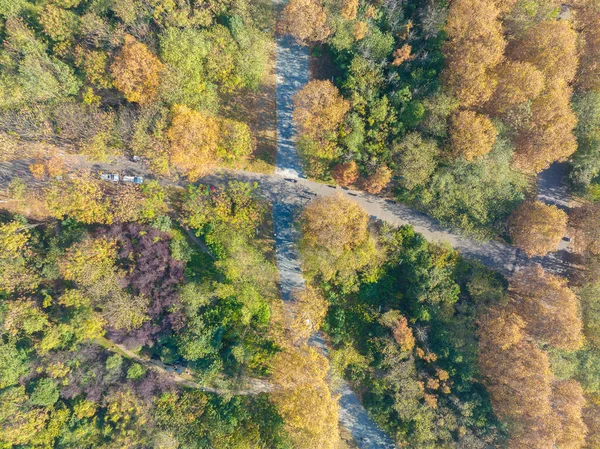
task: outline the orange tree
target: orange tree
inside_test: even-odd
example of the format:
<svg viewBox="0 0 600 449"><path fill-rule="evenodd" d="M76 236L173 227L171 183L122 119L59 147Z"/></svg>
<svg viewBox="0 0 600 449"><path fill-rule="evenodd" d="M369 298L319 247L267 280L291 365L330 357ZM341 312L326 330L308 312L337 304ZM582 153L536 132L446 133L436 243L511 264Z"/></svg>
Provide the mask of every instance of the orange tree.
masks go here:
<svg viewBox="0 0 600 449"><path fill-rule="evenodd" d="M543 256L550 252L557 250L560 242L566 231L568 217L565 212L553 205L547 205L538 201L525 201L518 206L513 212L509 219L509 231L512 241L530 257L537 256Z"/></svg>

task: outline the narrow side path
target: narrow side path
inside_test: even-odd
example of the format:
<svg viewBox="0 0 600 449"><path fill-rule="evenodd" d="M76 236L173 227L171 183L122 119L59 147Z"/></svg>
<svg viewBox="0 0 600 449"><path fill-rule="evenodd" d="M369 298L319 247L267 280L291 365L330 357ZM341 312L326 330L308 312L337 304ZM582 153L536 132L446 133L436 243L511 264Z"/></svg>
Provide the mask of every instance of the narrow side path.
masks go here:
<svg viewBox="0 0 600 449"><path fill-rule="evenodd" d="M302 167L295 146L295 129L292 118L294 94L309 81L309 55L308 48L299 45L289 36L277 38L277 151L276 174L295 180L289 184L301 186ZM276 257L280 281L280 290L283 300L290 306L295 291L305 288L305 282L301 272L300 261L297 245L299 235L295 225L296 213L301 205L315 195L297 192L293 195L278 195L273 200L273 211ZM370 418L358 398L344 381L336 393L340 393L340 423L364 449L394 449L395 444ZM325 349L323 340L316 335L308 344Z"/></svg>
<svg viewBox="0 0 600 449"><path fill-rule="evenodd" d="M204 386L194 381L190 375L177 373L174 368L164 364L159 360L145 360L138 355L121 344L116 343L104 337L100 337L95 340L98 344L115 353L133 360L149 369L153 370L163 375L175 383L188 388L197 389L202 391L219 395L256 395L273 391L273 386L266 381L258 379L247 379L248 387L239 389L226 389Z"/></svg>
<svg viewBox="0 0 600 449"><path fill-rule="evenodd" d="M541 172L537 176L537 199L545 204L554 205L563 210L568 210L570 201L569 190L567 183L567 175L568 167L566 162L555 162L547 169Z"/></svg>
<svg viewBox="0 0 600 449"><path fill-rule="evenodd" d="M308 47L298 45L290 35L277 37L276 48L276 93L277 115L277 145L276 174L293 178L297 178L303 174L302 165L298 157L295 145L295 128L292 121L293 105L293 96L310 80L310 60Z"/></svg>

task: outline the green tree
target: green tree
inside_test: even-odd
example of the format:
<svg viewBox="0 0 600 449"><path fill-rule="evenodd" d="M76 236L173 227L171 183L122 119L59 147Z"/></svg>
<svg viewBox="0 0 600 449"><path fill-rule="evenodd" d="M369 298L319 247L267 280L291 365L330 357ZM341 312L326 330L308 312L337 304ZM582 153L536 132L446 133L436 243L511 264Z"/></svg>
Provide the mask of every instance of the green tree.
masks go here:
<svg viewBox="0 0 600 449"><path fill-rule="evenodd" d="M429 180L437 167L437 162L440 152L435 141L430 139L423 139L419 133L409 133L401 140L395 143L393 151L397 156L398 171L401 176L400 184L406 189L409 190L425 185Z"/></svg>
<svg viewBox="0 0 600 449"><path fill-rule="evenodd" d="M16 290L31 290L36 288L38 283L38 278L36 274L29 265L29 260L32 254L28 244L30 237L27 226L22 223L15 221L0 225L0 292L11 293Z"/></svg>
<svg viewBox="0 0 600 449"><path fill-rule="evenodd" d="M17 348L13 342L5 343L0 340L0 389L3 389L18 383L19 378L29 372L29 367L28 358L25 352Z"/></svg>
<svg viewBox="0 0 600 449"><path fill-rule="evenodd" d="M68 65L55 58L48 56L45 45L41 41L37 40L32 30L19 18L13 18L7 20L5 26L7 48L19 49L19 51L8 51L4 48L0 53L4 59L3 68L3 75L0 79L0 107L12 107L19 106L25 103L30 104L41 102L49 102L78 94L81 84Z"/></svg>
<svg viewBox="0 0 600 449"><path fill-rule="evenodd" d="M257 186L252 186L247 183L232 180L225 189L220 189L215 193L211 193L209 189L200 187L189 186L183 205L184 222L191 227L200 230L207 226L224 226L230 229L248 236L253 234L264 213L264 204L257 199Z"/></svg>
<svg viewBox="0 0 600 449"><path fill-rule="evenodd" d="M165 30L160 37L160 57L168 66L162 81L161 88L166 99L173 104L182 104L192 108L210 111L215 111L218 104L217 86L212 78L207 73L206 61L210 54L210 45L204 33L190 28L181 29L172 27Z"/></svg>
<svg viewBox="0 0 600 449"><path fill-rule="evenodd" d="M59 392L55 381L49 378L43 378L36 381L29 399L30 403L37 406L50 407L58 401L59 397Z"/></svg>
<svg viewBox="0 0 600 449"><path fill-rule="evenodd" d="M592 91L576 94L573 99L573 108L577 118L577 124L575 130L575 135L577 138L577 151L573 154L571 162L573 168L569 175L571 179L577 187L583 187L588 185L600 172L600 92Z"/></svg>

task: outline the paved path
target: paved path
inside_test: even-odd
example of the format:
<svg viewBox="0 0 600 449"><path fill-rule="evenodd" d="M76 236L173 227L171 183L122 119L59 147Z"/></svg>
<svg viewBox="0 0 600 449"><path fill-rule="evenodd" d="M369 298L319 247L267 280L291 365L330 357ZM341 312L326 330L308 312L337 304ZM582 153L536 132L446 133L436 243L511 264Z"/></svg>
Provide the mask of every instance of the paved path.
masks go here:
<svg viewBox="0 0 600 449"><path fill-rule="evenodd" d="M569 206L569 191L567 183L567 171L568 167L566 162L555 162L547 169L539 173L537 177L537 199L542 202L556 206L564 210L568 210Z"/></svg>
<svg viewBox="0 0 600 449"><path fill-rule="evenodd" d="M277 147L276 174L296 178L302 175L302 166L297 154L295 143L295 128L292 120L293 106L293 96L309 81L310 75L309 47L298 45L291 36L285 35L277 38L276 54L276 82L277 126Z"/></svg>
<svg viewBox="0 0 600 449"><path fill-rule="evenodd" d="M545 204L554 205L568 213L571 201L567 177L568 171L568 162L555 162L547 169L539 173L537 177L537 199ZM569 253L567 250L570 244L563 239L558 246L560 250L555 256L564 261L563 266L568 266Z"/></svg>
<svg viewBox="0 0 600 449"><path fill-rule="evenodd" d="M280 290L283 300L289 304L293 299L294 292L305 288L305 282L301 272L300 260L296 243L299 236L295 223L296 214L302 203L311 199L314 195L314 190L323 186L301 179L302 168L295 146L295 127L292 120L293 103L292 96L309 81L309 55L307 47L299 46L290 36L277 38L277 151L276 174L287 178L289 184L297 188L303 187L311 190L311 194L297 191L293 194L276 195L273 199L273 215L277 266L279 270ZM343 380L338 392L340 395L340 423L350 432L357 443L362 443L361 447L368 449L391 449L395 447L394 443L370 418L358 398ZM326 352L325 342L318 334L311 339L310 344ZM271 191L278 190L274 185Z"/></svg>

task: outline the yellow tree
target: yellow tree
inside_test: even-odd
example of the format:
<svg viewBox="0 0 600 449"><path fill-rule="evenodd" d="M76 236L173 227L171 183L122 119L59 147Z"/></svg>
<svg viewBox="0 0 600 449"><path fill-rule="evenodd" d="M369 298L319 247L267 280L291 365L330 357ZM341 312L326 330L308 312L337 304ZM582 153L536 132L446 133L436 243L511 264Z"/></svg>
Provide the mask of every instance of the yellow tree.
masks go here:
<svg viewBox="0 0 600 449"><path fill-rule="evenodd" d="M546 20L531 28L517 41L511 45L509 52L513 60L519 60L533 64L544 74L547 83L551 86L570 83L574 78L576 73L578 60L577 49L577 36L569 21Z"/></svg>
<svg viewBox="0 0 600 449"><path fill-rule="evenodd" d="M341 13L343 18L347 20L352 20L356 19L359 5L359 0L341 0Z"/></svg>
<svg viewBox="0 0 600 449"><path fill-rule="evenodd" d="M518 0L491 0L501 13L506 13L510 11L513 7L517 1Z"/></svg>
<svg viewBox="0 0 600 449"><path fill-rule="evenodd" d="M450 3L446 27L448 39L443 49L446 57L446 68L444 74L444 79L463 107L482 105L490 98L494 90L495 84L492 69L502 60L504 49L506 45L498 17L499 12L494 3L488 0L457 0Z"/></svg>
<svg viewBox="0 0 600 449"><path fill-rule="evenodd" d="M11 293L16 290L31 290L36 288L38 284L38 279L35 273L28 265L29 259L31 252L29 245L30 234L22 223L12 221L5 224L0 224L0 293Z"/></svg>
<svg viewBox="0 0 600 449"><path fill-rule="evenodd" d="M450 139L452 147L452 153L457 156L462 156L468 161L484 155L490 152L496 140L497 132L490 119L486 116L472 111L464 110L452 115L450 122Z"/></svg>
<svg viewBox="0 0 600 449"><path fill-rule="evenodd" d="M281 352L276 356L273 365L273 383L279 387L272 393L271 397L283 418L295 449L317 448L322 449L335 449L339 443L338 414L339 407L336 398L332 395L327 383L329 364L326 358L314 349L306 346L296 349L288 349Z"/></svg>
<svg viewBox="0 0 600 449"><path fill-rule="evenodd" d="M330 280L335 282L350 290L356 286L357 271L363 270L363 276L376 271L381 259L381 253L374 238L368 228L368 214L356 203L338 194L333 197L324 197L313 200L304 210L300 222L302 236L299 244L305 269L309 276L320 276L325 280Z"/></svg>
<svg viewBox="0 0 600 449"><path fill-rule="evenodd" d="M290 325L290 330L292 334L292 338L295 344L306 344L311 335L318 331L322 325L326 315L328 307L328 303L319 292L317 289L311 286L307 286L306 288L295 294L294 309L293 313L294 317Z"/></svg>
<svg viewBox="0 0 600 449"><path fill-rule="evenodd" d="M74 245L69 248L59 264L60 271L64 279L72 281L86 288L100 282L102 278L113 274L114 270L114 263L117 257L116 246L114 242L106 239L87 239L82 242ZM77 295L71 297L71 299L65 299L69 305L75 301L74 305L81 305L77 302L81 298Z"/></svg>
<svg viewBox="0 0 600 449"><path fill-rule="evenodd" d="M224 118L220 120L219 154L222 159L228 162L239 160L250 155L256 146L249 126L245 123L230 119Z"/></svg>
<svg viewBox="0 0 600 449"><path fill-rule="evenodd" d="M114 222L133 222L138 221L141 217L142 210L144 206L144 197L138 186L130 185L123 186L120 186L115 190L114 194L111 198L111 203L113 218Z"/></svg>
<svg viewBox="0 0 600 449"><path fill-rule="evenodd" d="M327 15L323 6L323 2L319 0L290 0L287 4L283 12L282 26L284 31L290 34L300 42L306 44L313 42L324 42L331 33L331 29L327 24Z"/></svg>
<svg viewBox="0 0 600 449"><path fill-rule="evenodd" d="M513 243L524 251L529 257L538 256L543 256L550 252L557 250L560 242L566 231L568 218L565 212L553 205L547 205L539 201L525 201L514 210L509 219L509 232Z"/></svg>
<svg viewBox="0 0 600 449"><path fill-rule="evenodd" d="M495 71L498 83L493 95L488 105L491 110L495 113L501 113L505 112L512 107L534 99L541 93L545 83L544 76L534 65L528 62L510 61L506 61L496 67Z"/></svg>
<svg viewBox="0 0 600 449"><path fill-rule="evenodd" d="M479 319L479 335L481 344L504 351L520 343L523 339L525 335L523 331L525 324L524 320L518 315L512 311L499 308L491 308Z"/></svg>
<svg viewBox="0 0 600 449"><path fill-rule="evenodd" d="M301 221L302 239L305 245L309 245L315 247L322 246L335 253L340 253L354 248L362 243L368 236L368 214L359 204L339 194L333 197L320 197L312 201L304 210Z"/></svg>
<svg viewBox="0 0 600 449"><path fill-rule="evenodd" d="M557 437L558 421L552 409L550 399L552 391L551 383L553 378L548 357L537 345L525 336L524 331L525 322L515 314L497 309L492 309L479 319L479 365L489 393L493 409L499 418L507 422L510 432L509 449L526 448L542 449L553 447Z"/></svg>
<svg viewBox="0 0 600 449"><path fill-rule="evenodd" d="M560 421L560 435L556 443L556 447L563 449L580 449L585 445L586 441L587 427L584 422L582 416L586 401L582 387L576 380L568 379L553 384L552 403L553 407Z"/></svg>
<svg viewBox="0 0 600 449"><path fill-rule="evenodd" d="M300 91L294 96L294 109L293 116L294 120L298 125L301 133L314 139L319 139L336 130L342 122L350 107L349 102L342 97L337 88L329 80L312 80Z"/></svg>
<svg viewBox="0 0 600 449"><path fill-rule="evenodd" d="M577 251L585 255L600 255L600 203L588 203L576 208L572 209L570 213L569 225L573 230L574 244Z"/></svg>
<svg viewBox="0 0 600 449"><path fill-rule="evenodd" d="M213 117L181 105L173 106L171 123L166 135L170 142L170 161L173 165L187 173L188 178L192 181L209 172L218 165L219 134L220 128L218 120Z"/></svg>
<svg viewBox="0 0 600 449"><path fill-rule="evenodd" d="M588 400L587 405L583 411L583 416L584 422L588 430L588 434L586 442L585 449L596 449L600 448L600 405L591 400Z"/></svg>
<svg viewBox="0 0 600 449"><path fill-rule="evenodd" d="M115 446L124 449L132 449L146 443L146 435L149 435L144 430L149 419L148 406L138 397L131 391L127 389L111 391L107 394L106 400L107 404L106 409L106 421L110 423L114 430L112 437L112 441Z"/></svg>
<svg viewBox="0 0 600 449"><path fill-rule="evenodd" d="M161 73L164 67L160 61L144 44L139 42L132 35L125 35L124 44L111 66L111 72L113 76L115 87L120 90L128 101L142 104L150 102L156 95Z"/></svg>
<svg viewBox="0 0 600 449"><path fill-rule="evenodd" d="M577 297L566 285L566 279L546 273L541 266L536 264L521 270L514 275L509 284L509 295L511 299L511 305L514 309L525 321L527 333L539 341L549 344L557 348L571 351L581 348L584 342L580 305Z"/></svg>
<svg viewBox="0 0 600 449"><path fill-rule="evenodd" d="M108 199L104 197L99 181L88 175L82 175L59 181L55 181L45 192L45 199L47 207L54 217L61 219L70 216L83 223L90 224L97 223L108 224L112 223L113 218L110 210L110 203Z"/></svg>
<svg viewBox="0 0 600 449"><path fill-rule="evenodd" d="M513 157L513 164L517 169L530 173L537 173L549 167L553 162L566 160L577 148L577 143L573 131L577 121L570 102L571 94L571 89L565 86L555 86L545 91L531 103L531 123L529 128L519 133L516 139L516 150Z"/></svg>
<svg viewBox="0 0 600 449"><path fill-rule="evenodd" d="M576 81L577 88L582 91L593 90L600 90L600 8L596 0L578 0L572 3L576 12L575 19L575 23L582 44L580 51L580 61Z"/></svg>
<svg viewBox="0 0 600 449"><path fill-rule="evenodd" d="M357 21L353 26L352 30L352 34L355 40L358 41L364 39L368 31L368 25L367 23L362 21Z"/></svg>

